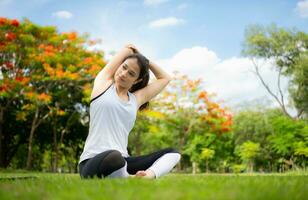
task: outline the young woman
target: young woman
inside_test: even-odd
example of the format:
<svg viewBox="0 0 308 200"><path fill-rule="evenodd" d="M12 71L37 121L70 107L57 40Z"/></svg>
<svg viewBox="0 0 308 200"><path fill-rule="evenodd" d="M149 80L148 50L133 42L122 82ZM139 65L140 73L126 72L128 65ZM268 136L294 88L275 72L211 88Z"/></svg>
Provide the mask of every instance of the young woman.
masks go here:
<svg viewBox="0 0 308 200"><path fill-rule="evenodd" d="M157 178L169 172L179 161L181 156L179 152L172 148L168 148L157 151L148 155L138 156L129 156L127 150L128 136L134 125L136 118L137 111L146 107L149 101L163 90L172 78L158 66L144 57L133 45L128 45L117 53L107 65L99 72L94 81L94 85L91 96L90 111L90 124L89 133L85 143L84 150L80 157L79 166L79 171L82 178L103 177L122 177L137 176L147 178ZM157 79L154 82L148 85L149 79L149 70L151 70Z"/></svg>

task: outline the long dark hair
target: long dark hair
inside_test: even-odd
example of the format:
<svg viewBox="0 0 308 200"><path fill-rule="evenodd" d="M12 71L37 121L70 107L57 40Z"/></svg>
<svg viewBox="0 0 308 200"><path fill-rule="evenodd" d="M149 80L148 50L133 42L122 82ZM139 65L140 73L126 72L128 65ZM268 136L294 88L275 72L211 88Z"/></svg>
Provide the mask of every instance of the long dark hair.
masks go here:
<svg viewBox="0 0 308 200"><path fill-rule="evenodd" d="M129 90L132 93L147 86L149 81L149 61L146 57L139 53L135 53L125 58L125 60L134 58L135 59L137 60L137 63L140 69L140 72L138 77L137 80L141 79L141 81L133 85L132 86ZM148 107L149 106L149 102L147 102L140 106L139 110L142 110Z"/></svg>

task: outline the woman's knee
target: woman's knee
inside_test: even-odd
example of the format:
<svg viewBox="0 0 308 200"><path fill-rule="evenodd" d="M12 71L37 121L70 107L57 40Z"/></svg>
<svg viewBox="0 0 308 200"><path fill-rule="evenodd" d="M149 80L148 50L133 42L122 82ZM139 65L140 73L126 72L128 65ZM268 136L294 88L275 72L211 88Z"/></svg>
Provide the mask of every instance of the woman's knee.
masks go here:
<svg viewBox="0 0 308 200"><path fill-rule="evenodd" d="M103 171L108 171L108 173L110 173L115 170L119 169L125 166L125 160L119 151L115 150L112 150L104 159L101 164L102 167L106 169Z"/></svg>
<svg viewBox="0 0 308 200"><path fill-rule="evenodd" d="M112 172L121 168L125 166L125 162L126 162L119 151L115 150L110 150L103 152L90 159L85 163L81 163L80 168L80 173L81 177L87 178L91 178L95 176L99 177L100 178L107 176L112 173Z"/></svg>
<svg viewBox="0 0 308 200"><path fill-rule="evenodd" d="M176 149L172 147L171 147L164 149L165 151L165 153L176 153L180 154L180 152Z"/></svg>

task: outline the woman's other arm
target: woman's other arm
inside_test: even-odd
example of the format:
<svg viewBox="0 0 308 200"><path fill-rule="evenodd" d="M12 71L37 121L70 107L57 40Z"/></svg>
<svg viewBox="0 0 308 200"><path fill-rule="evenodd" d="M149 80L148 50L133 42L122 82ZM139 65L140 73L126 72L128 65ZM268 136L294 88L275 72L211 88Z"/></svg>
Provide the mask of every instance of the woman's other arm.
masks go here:
<svg viewBox="0 0 308 200"><path fill-rule="evenodd" d="M172 77L160 67L156 64L154 62L150 61L150 70L152 71L156 78L156 80L154 81L146 87L139 90L134 93L136 96L139 107L143 104L149 101L161 92L168 84L172 79Z"/></svg>
<svg viewBox="0 0 308 200"><path fill-rule="evenodd" d="M91 99L95 98L98 95L105 90L108 86L106 83L110 82L112 80L115 73L118 68L122 63L126 57L134 53L134 46L130 45L127 45L127 46L123 48L114 55L114 56L107 64L97 75L94 81L94 85L93 88L91 95Z"/></svg>

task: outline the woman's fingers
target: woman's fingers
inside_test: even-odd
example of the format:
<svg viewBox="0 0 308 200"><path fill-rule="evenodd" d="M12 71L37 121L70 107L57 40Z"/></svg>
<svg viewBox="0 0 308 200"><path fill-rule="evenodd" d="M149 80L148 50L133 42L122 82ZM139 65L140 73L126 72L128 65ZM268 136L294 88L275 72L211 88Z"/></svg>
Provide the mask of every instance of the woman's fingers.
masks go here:
<svg viewBox="0 0 308 200"><path fill-rule="evenodd" d="M139 53L139 52L135 45L131 44L127 44L126 47L132 49L134 53Z"/></svg>

